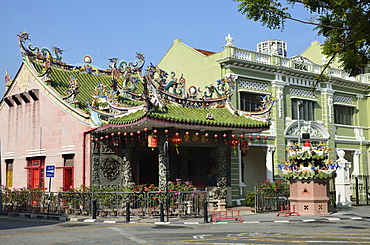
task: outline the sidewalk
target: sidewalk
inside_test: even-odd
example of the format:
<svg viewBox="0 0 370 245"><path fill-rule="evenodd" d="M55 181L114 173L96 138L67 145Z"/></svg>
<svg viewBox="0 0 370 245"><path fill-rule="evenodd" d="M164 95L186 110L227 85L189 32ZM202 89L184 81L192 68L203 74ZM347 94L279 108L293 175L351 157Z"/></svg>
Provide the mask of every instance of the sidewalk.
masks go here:
<svg viewBox="0 0 370 245"><path fill-rule="evenodd" d="M356 206L349 209L337 209L326 215L301 215L303 216L292 215L287 217L283 215L277 216L278 212L254 213L250 207L245 207L242 206L238 207L227 208L228 211L233 211L235 212L240 211L240 215L243 221L227 220L223 220L216 223L245 223L282 222L286 223L293 222L304 222L327 221L354 220L370 219L370 206ZM10 217L31 218L38 219L46 219L63 221L84 222L120 223L125 223L126 221L124 216L114 217L97 217L97 219L92 219L91 217L70 215L70 216L49 215L49 217L45 214L17 213L5 213L2 215L7 215ZM165 224L169 224L173 223L178 224L197 224L204 223L204 217L198 218L189 218L185 219L174 217L170 217L168 222L160 222L160 217L146 218L141 218L137 216L130 216L130 223L144 223ZM210 223L211 212L209 212L208 221ZM165 216L165 221L167 221L167 217Z"/></svg>
<svg viewBox="0 0 370 245"><path fill-rule="evenodd" d="M304 222L309 222L326 220L327 221L357 219L370 219L370 206L355 206L348 209L333 209L329 214L325 215L302 215L300 216L296 215L292 215L287 217L285 215L281 215L277 216L278 211L272 212L260 213L256 213L252 212L250 208L246 207L234 207L227 210L240 210L241 216L244 223L274 222L295 222L299 221Z"/></svg>

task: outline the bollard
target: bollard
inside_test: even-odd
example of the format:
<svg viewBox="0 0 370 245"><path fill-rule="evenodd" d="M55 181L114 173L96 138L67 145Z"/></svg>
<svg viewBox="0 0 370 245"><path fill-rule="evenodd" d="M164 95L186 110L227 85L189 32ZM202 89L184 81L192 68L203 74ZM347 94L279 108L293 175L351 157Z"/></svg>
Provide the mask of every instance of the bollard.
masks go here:
<svg viewBox="0 0 370 245"><path fill-rule="evenodd" d="M204 210L204 223L209 223L208 220L208 203L206 202L204 202L204 208L203 206Z"/></svg>
<svg viewBox="0 0 370 245"><path fill-rule="evenodd" d="M129 223L130 221L130 202L128 201L126 201L126 222Z"/></svg>
<svg viewBox="0 0 370 245"><path fill-rule="evenodd" d="M92 200L92 219L96 219L97 216L96 212L97 214L96 206L97 208L97 202L94 198L94 200Z"/></svg>
<svg viewBox="0 0 370 245"><path fill-rule="evenodd" d="M161 201L160 204L160 222L164 222L164 212L163 201Z"/></svg>

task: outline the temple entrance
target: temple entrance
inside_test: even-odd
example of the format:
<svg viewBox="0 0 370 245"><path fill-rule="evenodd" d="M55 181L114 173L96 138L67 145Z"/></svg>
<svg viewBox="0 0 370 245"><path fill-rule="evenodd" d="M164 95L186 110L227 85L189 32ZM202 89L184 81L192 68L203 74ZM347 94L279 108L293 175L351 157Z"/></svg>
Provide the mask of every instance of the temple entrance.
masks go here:
<svg viewBox="0 0 370 245"><path fill-rule="evenodd" d="M153 184L157 186L158 186L158 155L149 154L148 155L144 155L140 156L140 163L139 170L140 174L139 175L140 183L143 184Z"/></svg>
<svg viewBox="0 0 370 245"><path fill-rule="evenodd" d="M176 179L180 179L183 181L190 181L200 190L204 190L208 186L216 186L219 173L217 163L218 159L217 158L216 148L212 147L179 147L179 154L174 150L170 150L170 168L169 181L175 181Z"/></svg>

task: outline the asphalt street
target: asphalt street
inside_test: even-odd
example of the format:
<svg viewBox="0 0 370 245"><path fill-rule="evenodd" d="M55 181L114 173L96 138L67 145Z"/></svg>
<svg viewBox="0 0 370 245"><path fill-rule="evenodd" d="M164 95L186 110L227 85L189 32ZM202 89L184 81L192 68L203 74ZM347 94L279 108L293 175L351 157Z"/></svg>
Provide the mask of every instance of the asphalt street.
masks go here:
<svg viewBox="0 0 370 245"><path fill-rule="evenodd" d="M0 244L94 244L366 244L370 243L370 207L362 206L346 210L338 210L328 215L316 216L276 216L276 213L255 214L249 211L241 211L242 221L231 220L214 223L204 223L204 219L199 218L186 220L176 219L170 219L170 222L160 222L155 219L134 220L130 223L125 223L122 219L96 220L86 219L66 221L41 219L34 216L25 218L0 215Z"/></svg>

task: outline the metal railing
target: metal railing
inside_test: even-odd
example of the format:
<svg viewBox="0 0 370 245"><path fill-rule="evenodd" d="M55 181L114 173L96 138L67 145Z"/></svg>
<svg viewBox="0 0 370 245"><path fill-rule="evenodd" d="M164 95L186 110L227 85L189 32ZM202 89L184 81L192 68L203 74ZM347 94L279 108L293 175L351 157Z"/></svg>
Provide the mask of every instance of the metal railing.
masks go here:
<svg viewBox="0 0 370 245"><path fill-rule="evenodd" d="M2 210L5 212L23 212L40 213L89 216L93 216L93 210L96 216L106 216L117 217L126 215L126 209L129 209L129 216L139 216L148 218L160 215L160 207L162 202L165 215L175 217L199 217L203 215L205 203L209 200L206 191L163 192L145 192L141 193L131 192L43 192L31 191L27 192L11 191L2 191ZM93 203L97 204L93 209Z"/></svg>
<svg viewBox="0 0 370 245"><path fill-rule="evenodd" d="M370 201L370 175L352 175L350 176L350 180L351 200L353 205L358 205L356 206L363 205L369 205Z"/></svg>
<svg viewBox="0 0 370 245"><path fill-rule="evenodd" d="M281 206L286 207L289 203L288 199L289 195L289 190L283 189L278 189L274 190L270 189L261 189L256 187L254 188L255 206L255 212L259 213L273 211L280 211L281 207Z"/></svg>

